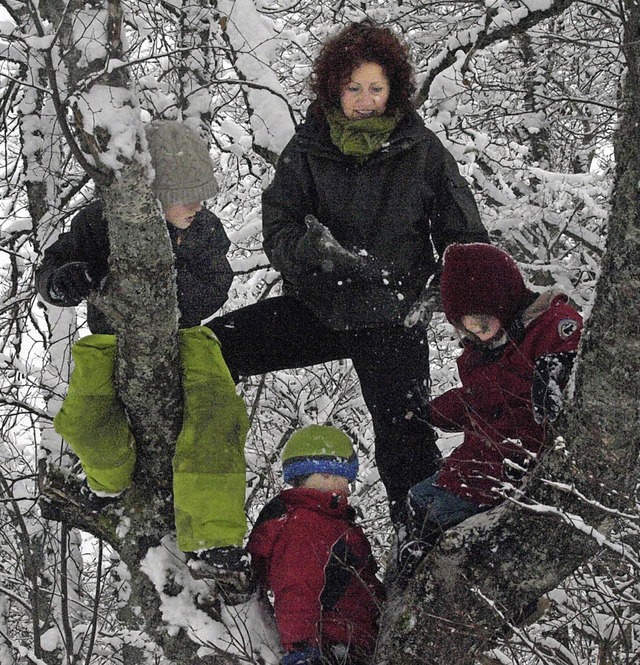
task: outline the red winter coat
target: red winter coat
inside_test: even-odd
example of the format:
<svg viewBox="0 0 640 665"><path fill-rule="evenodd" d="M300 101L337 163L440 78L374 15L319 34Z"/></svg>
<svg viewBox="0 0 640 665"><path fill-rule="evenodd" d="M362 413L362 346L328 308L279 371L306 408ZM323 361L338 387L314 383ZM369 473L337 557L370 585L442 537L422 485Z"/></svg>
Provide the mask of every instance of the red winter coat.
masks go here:
<svg viewBox="0 0 640 665"><path fill-rule="evenodd" d="M290 651L303 645L322 646L338 643L355 645L367 653L373 652L378 629L377 622L384 593L382 585L375 575L377 567L368 541L361 528L353 522L353 513L346 496L307 488L285 489L263 509L253 530L247 546L260 582L264 588L273 590L275 617L284 649Z"/></svg>
<svg viewBox="0 0 640 665"><path fill-rule="evenodd" d="M436 485L479 505L493 505L502 499L495 491L504 481L511 482L519 476L503 462L509 459L520 465L529 466L545 443L546 434L545 427L536 423L533 416L531 393L534 364L537 358L549 354L577 350L582 327L582 318L567 302L565 296L550 292L540 296L524 313L525 330L521 340L510 340L500 349L484 349L474 346L467 347L457 361L461 387L450 390L431 401L431 422L438 428L451 431L464 431L464 442L444 460Z"/></svg>

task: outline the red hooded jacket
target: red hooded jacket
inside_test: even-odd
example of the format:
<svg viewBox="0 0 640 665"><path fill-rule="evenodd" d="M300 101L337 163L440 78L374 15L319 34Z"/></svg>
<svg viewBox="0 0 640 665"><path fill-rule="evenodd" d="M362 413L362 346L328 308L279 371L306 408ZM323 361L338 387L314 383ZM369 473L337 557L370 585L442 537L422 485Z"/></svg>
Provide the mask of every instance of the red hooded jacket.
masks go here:
<svg viewBox="0 0 640 665"><path fill-rule="evenodd" d="M307 488L285 489L263 509L253 530L247 546L260 582L264 588L273 591L275 616L283 647L288 651L307 646L324 646L332 644L352 644L365 653L372 653L378 630L377 624L384 591L381 583L375 576L377 567L368 541L361 528L353 522L354 514L346 496Z"/></svg>
<svg viewBox="0 0 640 665"><path fill-rule="evenodd" d="M510 339L498 348L489 349L469 345L457 360L461 387L450 390L431 401L430 421L438 428L451 431L464 431L464 442L444 460L436 485L456 495L480 505L493 505L503 499L496 491L504 481L513 482L523 475L504 461L511 460L521 467L529 467L544 445L547 433L544 426L536 423L533 416L531 394L534 364L537 358L550 354L577 350L582 328L582 318L562 294L549 292L540 296L525 311L522 317L525 329L519 339Z"/></svg>

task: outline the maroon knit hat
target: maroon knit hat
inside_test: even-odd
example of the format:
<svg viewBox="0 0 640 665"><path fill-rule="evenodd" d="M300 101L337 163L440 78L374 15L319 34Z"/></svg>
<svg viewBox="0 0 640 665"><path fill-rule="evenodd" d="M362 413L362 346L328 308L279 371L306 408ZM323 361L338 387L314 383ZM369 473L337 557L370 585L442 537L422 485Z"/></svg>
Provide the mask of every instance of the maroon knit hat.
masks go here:
<svg viewBox="0 0 640 665"><path fill-rule="evenodd" d="M453 244L447 247L444 256L444 266L441 279L441 290L444 312L450 323L457 326L464 315L483 314L496 317L506 329L521 309L525 307L531 296L531 291L526 287L521 273L516 263L505 251L489 244L471 243L469 244Z"/></svg>

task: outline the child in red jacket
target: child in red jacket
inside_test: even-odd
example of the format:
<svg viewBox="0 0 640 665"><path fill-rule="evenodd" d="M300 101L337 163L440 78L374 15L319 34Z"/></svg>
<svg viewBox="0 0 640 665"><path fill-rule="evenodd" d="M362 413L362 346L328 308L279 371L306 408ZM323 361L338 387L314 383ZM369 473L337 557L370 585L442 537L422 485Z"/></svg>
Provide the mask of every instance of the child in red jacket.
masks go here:
<svg viewBox="0 0 640 665"><path fill-rule="evenodd" d="M313 425L294 432L283 450L283 473L285 482L294 487L284 490L264 507L255 525L247 546L257 577L263 588L273 592L275 618L285 653L280 665L318 665L322 663L344 663L348 665L364 665L370 661L378 630L377 622L384 594L382 585L375 575L377 567L368 541L361 528L354 523L354 511L348 504L349 484L356 479L358 462L349 437L333 427Z"/></svg>
<svg viewBox="0 0 640 665"><path fill-rule="evenodd" d="M408 496L409 540L401 547L399 566L404 574L410 573L433 545L441 532L499 503L504 497L504 489L521 481L541 453L548 434L548 425L556 420L562 405L562 391L568 381L582 330L582 318L562 293L553 290L538 294L528 289L514 260L504 251L490 244L452 244L445 252L441 286L443 309L448 320L460 333L464 350L457 362L461 387L451 389L423 406L416 414L440 429L465 432L463 442L444 460L440 470L411 489Z"/></svg>

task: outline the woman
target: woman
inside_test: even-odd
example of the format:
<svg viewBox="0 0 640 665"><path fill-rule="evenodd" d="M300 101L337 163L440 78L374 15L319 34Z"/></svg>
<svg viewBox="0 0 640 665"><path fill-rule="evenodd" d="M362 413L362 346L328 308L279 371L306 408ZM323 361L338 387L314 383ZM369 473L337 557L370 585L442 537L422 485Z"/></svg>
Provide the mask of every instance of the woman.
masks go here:
<svg viewBox="0 0 640 665"><path fill-rule="evenodd" d="M409 487L437 469L439 454L432 428L411 415L411 393L428 384L428 350L423 327L410 325L431 291L425 287L437 268L438 257L451 242L489 242L472 195L453 158L413 109L411 100L415 86L407 49L390 30L367 21L350 25L324 45L313 67L312 88L315 98L304 122L281 154L272 183L263 194L264 251L284 279L284 293L210 322L220 339L227 364L241 374L254 374L278 369L305 366L334 359L350 358L358 375L376 434L376 461L391 504L392 519L397 522Z"/></svg>

